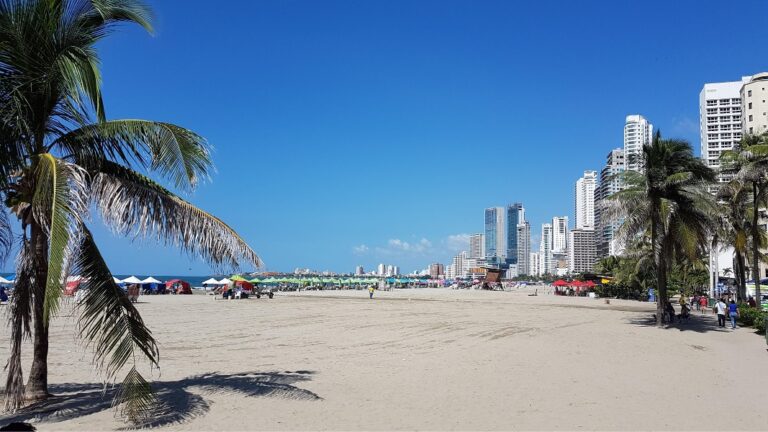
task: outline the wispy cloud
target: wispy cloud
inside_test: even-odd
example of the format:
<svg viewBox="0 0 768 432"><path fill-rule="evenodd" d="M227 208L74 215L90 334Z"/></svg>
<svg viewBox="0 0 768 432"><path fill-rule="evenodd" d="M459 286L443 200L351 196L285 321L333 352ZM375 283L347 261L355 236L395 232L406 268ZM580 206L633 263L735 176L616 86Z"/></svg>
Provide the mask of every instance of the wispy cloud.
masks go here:
<svg viewBox="0 0 768 432"><path fill-rule="evenodd" d="M470 234L462 233L460 234L450 235L443 240L443 244L446 250L452 253L457 253L463 251L468 251L469 247Z"/></svg>
<svg viewBox="0 0 768 432"><path fill-rule="evenodd" d="M431 250L432 244L428 239L422 238L415 242L409 242L397 238L393 239L389 239L385 247L376 247L377 251L382 253L389 254L405 253L416 254L423 254Z"/></svg>
<svg viewBox="0 0 768 432"><path fill-rule="evenodd" d="M352 248L354 253L358 255L362 255L367 253L369 251L369 247L364 244L360 244L362 245L355 246Z"/></svg>

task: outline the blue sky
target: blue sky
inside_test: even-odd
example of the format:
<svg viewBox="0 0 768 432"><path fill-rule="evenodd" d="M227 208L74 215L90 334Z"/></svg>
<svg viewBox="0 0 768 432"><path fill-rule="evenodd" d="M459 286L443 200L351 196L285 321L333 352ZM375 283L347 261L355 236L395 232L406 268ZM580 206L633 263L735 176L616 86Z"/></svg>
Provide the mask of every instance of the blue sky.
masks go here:
<svg viewBox="0 0 768 432"><path fill-rule="evenodd" d="M482 230L483 208L522 200L535 237L539 236L541 223L558 214L573 217L573 184L585 169L600 169L608 150L620 146L625 115L642 113L667 135L690 140L698 154L698 95L703 83L733 80L768 69L763 47L768 35L764 20L768 10L766 1L527 1L292 1L214 2L196 0L154 2L156 33L152 37L136 28L122 28L101 45L107 113L110 118L146 118L179 123L205 136L215 148L217 175L187 198L235 227L263 257L270 271L307 267L320 270L351 271L359 263L370 269L380 262L398 264L404 271L422 268L434 260L445 262L464 244L466 234ZM209 266L166 247L116 238L100 227L95 232L114 273L207 274Z"/></svg>

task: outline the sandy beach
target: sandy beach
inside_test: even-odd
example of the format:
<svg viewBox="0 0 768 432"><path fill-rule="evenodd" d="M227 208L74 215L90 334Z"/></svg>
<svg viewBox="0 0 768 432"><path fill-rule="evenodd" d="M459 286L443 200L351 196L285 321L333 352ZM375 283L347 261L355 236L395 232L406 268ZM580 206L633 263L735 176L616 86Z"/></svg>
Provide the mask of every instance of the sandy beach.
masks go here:
<svg viewBox="0 0 768 432"><path fill-rule="evenodd" d="M161 346L161 370L153 374L159 399L169 407L168 415L155 419L155 426L164 430L591 430L764 430L768 425L768 374L763 373L768 355L765 340L748 329L717 329L714 316L695 313L691 322L667 329L656 329L651 321L653 305L630 301L554 297L550 295L528 296L529 290L513 292L454 291L446 289L379 291L372 302L365 291L334 291L281 294L270 300L215 301L209 296L145 296L138 306ZM48 406L33 414L5 415L0 424L29 418L42 430L115 430L125 426L110 407L110 393L103 397L99 376L92 370L90 353L76 342L73 318L57 318L51 326L50 389L59 396ZM0 356L7 358L9 345L5 331L0 342Z"/></svg>

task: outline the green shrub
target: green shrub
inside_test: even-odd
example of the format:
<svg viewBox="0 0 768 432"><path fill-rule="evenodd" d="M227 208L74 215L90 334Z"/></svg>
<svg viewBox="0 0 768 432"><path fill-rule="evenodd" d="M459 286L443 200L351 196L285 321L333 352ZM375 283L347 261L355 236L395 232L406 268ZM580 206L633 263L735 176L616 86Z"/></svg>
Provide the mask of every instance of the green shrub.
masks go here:
<svg viewBox="0 0 768 432"><path fill-rule="evenodd" d="M764 312L759 312L756 316L753 323L753 327L757 329L758 333L764 334L766 331L766 324L768 321L768 314Z"/></svg>
<svg viewBox="0 0 768 432"><path fill-rule="evenodd" d="M756 308L750 307L747 305L743 304L738 306L739 316L738 320L742 326L753 326L756 320L762 313Z"/></svg>

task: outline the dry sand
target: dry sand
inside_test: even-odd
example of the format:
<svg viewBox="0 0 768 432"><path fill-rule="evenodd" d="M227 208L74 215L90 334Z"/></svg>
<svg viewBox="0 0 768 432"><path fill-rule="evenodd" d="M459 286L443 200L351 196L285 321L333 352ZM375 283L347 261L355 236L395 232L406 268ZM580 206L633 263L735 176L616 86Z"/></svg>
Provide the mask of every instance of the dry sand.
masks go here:
<svg viewBox="0 0 768 432"><path fill-rule="evenodd" d="M160 399L172 408L172 414L156 419L159 428L170 430L389 430L393 429L466 430L595 430L723 430L768 428L768 357L765 340L748 329L717 329L712 315L696 316L690 323L659 330L649 323L653 305L636 302L554 297L550 295L528 296L526 292L490 292L426 289L378 292L372 302L364 291L285 294L270 300L216 301L205 295L144 297L138 306L161 346L161 371L153 375ZM75 342L72 318L58 318L51 327L50 388L61 396L32 419L41 430L114 430L125 426L109 407L109 394L102 396L99 378L90 365L90 355ZM8 357L7 334L0 341L0 356ZM30 416L4 416L0 424Z"/></svg>

